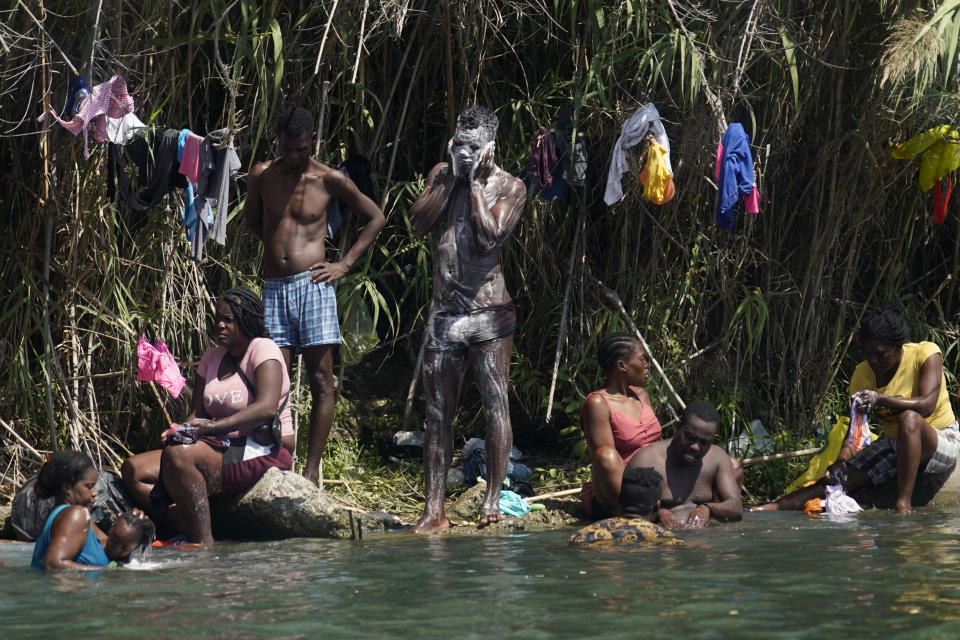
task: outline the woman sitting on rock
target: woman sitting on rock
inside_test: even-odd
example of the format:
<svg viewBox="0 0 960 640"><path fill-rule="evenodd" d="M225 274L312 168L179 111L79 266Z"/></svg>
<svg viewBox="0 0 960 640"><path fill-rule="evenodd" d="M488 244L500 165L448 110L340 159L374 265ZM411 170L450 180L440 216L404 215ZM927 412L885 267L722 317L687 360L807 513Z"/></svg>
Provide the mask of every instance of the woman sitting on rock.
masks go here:
<svg viewBox="0 0 960 640"><path fill-rule="evenodd" d="M658 440L662 434L661 426L652 409L649 395L643 387L648 377L649 364L642 346L637 339L627 333L614 333L603 337L597 348L598 363L606 377L606 387L588 394L581 408L580 422L586 441L591 461L591 482L585 484L581 493L582 509L588 519L599 520L619 514L619 498L621 482L626 463L640 449Z"/></svg>
<svg viewBox="0 0 960 640"><path fill-rule="evenodd" d="M290 381L280 349L269 337L264 325L263 307L260 298L247 289L232 289L222 295L215 307L214 336L219 346L205 352L198 367L193 388L191 413L182 424L173 426L163 433L163 449L140 454L127 460L122 467L124 483L141 505L163 507L172 502L178 507L169 514L191 542L212 543L209 495L236 495L252 487L270 467L291 470L294 433L288 402Z"/></svg>
<svg viewBox="0 0 960 640"><path fill-rule="evenodd" d="M896 497L894 508L899 512L909 512L913 507L915 485L922 474L944 474L953 468L960 453L960 433L947 390L941 349L932 342L908 343L908 327L905 319L897 306L888 305L864 315L860 328L860 343L865 360L857 366L851 379L849 389L857 410L867 414L872 413L883 421L884 436L855 454L853 443L845 441L837 460L815 484L797 490L775 502L757 508L763 510L802 509L808 499L825 497L826 486L840 482L847 493L872 485L877 486L896 480ZM921 502L927 502L933 495L926 495Z"/></svg>

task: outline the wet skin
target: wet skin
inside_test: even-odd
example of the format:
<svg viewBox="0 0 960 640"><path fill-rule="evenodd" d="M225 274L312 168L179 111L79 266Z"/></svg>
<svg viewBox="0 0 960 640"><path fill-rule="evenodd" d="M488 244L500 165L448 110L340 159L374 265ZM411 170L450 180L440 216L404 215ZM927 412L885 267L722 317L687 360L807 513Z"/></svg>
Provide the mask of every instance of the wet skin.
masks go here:
<svg viewBox="0 0 960 640"><path fill-rule="evenodd" d="M55 506L66 504L70 506L57 515L51 528L51 540L44 557L44 570L78 570L87 571L103 569L103 567L80 564L73 561L85 544L92 526L101 544L106 537L91 519L89 509L97 495L96 485L97 473L95 468L90 467L79 481L73 484L64 484L58 492Z"/></svg>
<svg viewBox="0 0 960 640"><path fill-rule="evenodd" d="M375 203L362 193L344 173L310 158L312 137L309 133L298 137L281 134L278 139L279 156L273 160L255 165L248 177L244 213L248 228L264 245L264 274L266 278L276 278L312 271L313 282L333 283L346 275L351 267L367 250L385 223L384 216ZM336 345L313 345L302 348L305 367L313 401L311 410L308 451L303 474L315 484L319 479L319 466L325 444L332 426L335 395L333 380L333 351ZM357 240L338 262L328 262L326 256L327 209L335 197L367 221ZM289 346L281 346L287 368L291 366L291 350Z"/></svg>
<svg viewBox="0 0 960 640"><path fill-rule="evenodd" d="M427 177L427 188L409 210L410 224L417 235L433 232L434 312L460 313L511 302L500 268L500 248L519 219L525 199L523 183L497 167L494 161L492 141L479 130L458 130L448 147L455 170L447 163L438 163ZM426 397L427 422L424 457L426 502L423 514L414 531L425 532L450 527L444 511L445 478L453 453L453 424L464 374L469 366L481 393L487 425L486 442L487 488L478 527L503 520L499 508L499 493L506 471L512 439L507 388L513 339L509 337L473 345L457 350L426 350L424 361L423 380Z"/></svg>
<svg viewBox="0 0 960 640"><path fill-rule="evenodd" d="M642 449L632 457L626 468L650 467L659 472L664 479L658 515L660 524L671 529L704 527L711 517L722 522L741 520L742 516L742 505L734 467L729 456L721 448L711 445L718 425L703 420L695 415L690 415L673 438L655 443Z"/></svg>

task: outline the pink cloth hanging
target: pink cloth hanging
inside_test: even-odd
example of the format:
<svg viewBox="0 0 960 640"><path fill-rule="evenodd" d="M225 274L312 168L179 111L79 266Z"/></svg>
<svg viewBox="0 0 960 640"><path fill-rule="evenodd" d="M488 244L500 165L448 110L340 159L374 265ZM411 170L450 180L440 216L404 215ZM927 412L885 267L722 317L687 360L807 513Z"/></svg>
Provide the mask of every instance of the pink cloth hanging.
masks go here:
<svg viewBox="0 0 960 640"><path fill-rule="evenodd" d="M89 132L88 123L94 126L94 141L101 142L107 141L107 117L121 118L134 110L134 99L129 95L125 81L120 75L116 75L108 81L93 87L89 96L82 101L76 115L69 121L64 121L53 110L48 111L55 120L74 135L78 135L82 129L84 137L84 156L89 158L88 136ZM47 112L37 118L37 122L44 122Z"/></svg>
<svg viewBox="0 0 960 640"><path fill-rule="evenodd" d="M179 173L187 177L190 182L196 184L199 176L199 157L201 148L204 138L192 132L188 132L185 140L179 169Z"/></svg>
<svg viewBox="0 0 960 640"><path fill-rule="evenodd" d="M755 215L759 213L759 195L756 183L751 193L743 198L746 213ZM723 152L723 145L720 141L717 148L715 164L715 178L719 183Z"/></svg>
<svg viewBox="0 0 960 640"><path fill-rule="evenodd" d="M172 397L177 398L186 382L180 371L175 359L163 341L158 339L152 346L145 338L140 337L137 344L138 362L138 372L137 379L143 381L155 381L170 392Z"/></svg>

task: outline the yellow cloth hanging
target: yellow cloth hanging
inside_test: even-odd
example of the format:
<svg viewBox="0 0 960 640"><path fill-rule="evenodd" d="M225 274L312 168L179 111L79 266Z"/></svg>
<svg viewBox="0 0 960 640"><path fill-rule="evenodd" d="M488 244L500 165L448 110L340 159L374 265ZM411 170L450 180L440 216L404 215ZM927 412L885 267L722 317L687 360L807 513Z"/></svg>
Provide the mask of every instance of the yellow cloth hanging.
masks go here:
<svg viewBox="0 0 960 640"><path fill-rule="evenodd" d="M666 149L657 142L651 142L647 152L647 162L641 174L641 181L644 185L643 198L656 204L663 204L669 201L673 197L675 190L672 179L672 175L667 167L665 160Z"/></svg>
<svg viewBox="0 0 960 640"><path fill-rule="evenodd" d="M941 125L918 135L899 145L890 152L893 157L899 159L911 159L921 154L921 164L918 179L918 183L922 191L930 191L936 181L941 179L950 172L960 168L960 134L957 129L948 125Z"/></svg>

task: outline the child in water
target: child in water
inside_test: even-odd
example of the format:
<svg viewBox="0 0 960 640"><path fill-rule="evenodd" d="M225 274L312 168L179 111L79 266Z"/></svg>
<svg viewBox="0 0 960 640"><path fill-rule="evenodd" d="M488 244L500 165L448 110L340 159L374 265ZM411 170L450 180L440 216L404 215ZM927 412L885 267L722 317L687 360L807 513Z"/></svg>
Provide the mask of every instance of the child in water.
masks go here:
<svg viewBox="0 0 960 640"><path fill-rule="evenodd" d="M31 566L38 569L51 570L99 570L117 562L126 562L136 549L149 546L154 536L154 525L139 511L123 513L108 534L104 534L92 520L89 509L97 494L96 488L97 472L91 460L81 452L69 450L55 452L41 470L35 484L35 491L40 498L56 497L55 504L35 545Z"/></svg>
<svg viewBox="0 0 960 640"><path fill-rule="evenodd" d="M608 518L591 524L579 530L569 540L570 544L627 543L640 543L645 542L672 545L682 544L682 540L678 539L673 533L650 521L656 516L662 489L663 478L660 473L651 468L630 468L623 473L619 498L621 512L623 517Z"/></svg>

